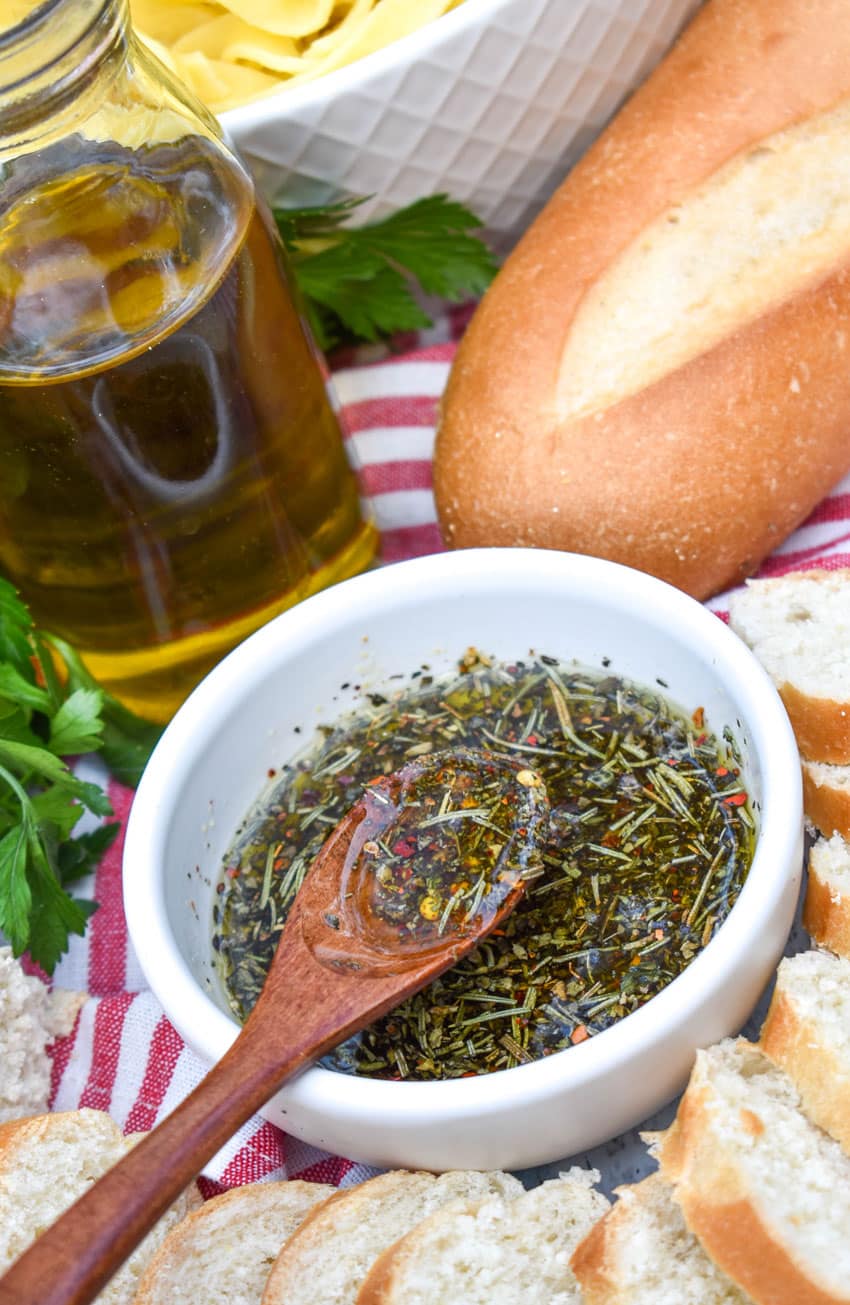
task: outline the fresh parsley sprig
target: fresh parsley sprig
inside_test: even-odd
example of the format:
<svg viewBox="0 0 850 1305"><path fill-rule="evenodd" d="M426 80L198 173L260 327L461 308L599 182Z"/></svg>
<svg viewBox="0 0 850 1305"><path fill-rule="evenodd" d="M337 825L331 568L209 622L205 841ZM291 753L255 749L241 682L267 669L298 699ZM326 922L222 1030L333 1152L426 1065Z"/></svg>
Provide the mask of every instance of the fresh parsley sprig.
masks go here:
<svg viewBox="0 0 850 1305"><path fill-rule="evenodd" d="M483 224L465 207L442 194L419 200L385 218L359 226L346 225L366 198L352 198L327 206L288 209L277 206L274 213L319 344L326 349L347 340L375 341L400 331L417 330L432 324L410 289L414 282L426 293L455 302L482 294L498 269L492 253L474 231Z"/></svg>
<svg viewBox="0 0 850 1305"><path fill-rule="evenodd" d="M82 934L97 904L71 895L67 887L94 869L120 828L114 821L72 838L72 834L85 809L103 818L113 814L108 797L98 785L78 779L62 758L99 750L110 769L126 783L137 783L144 763L160 732L159 727L139 720L97 685L76 655L62 640L38 630L14 588L0 577L0 929L18 956L25 951L50 974L74 933Z"/></svg>

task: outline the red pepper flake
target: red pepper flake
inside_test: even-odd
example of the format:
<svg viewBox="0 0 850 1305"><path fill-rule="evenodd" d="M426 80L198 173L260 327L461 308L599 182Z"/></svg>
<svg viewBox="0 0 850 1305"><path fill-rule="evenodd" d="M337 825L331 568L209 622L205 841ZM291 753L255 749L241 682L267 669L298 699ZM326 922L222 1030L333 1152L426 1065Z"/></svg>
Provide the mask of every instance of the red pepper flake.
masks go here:
<svg viewBox="0 0 850 1305"><path fill-rule="evenodd" d="M570 1040L573 1045L576 1045L588 1039L590 1035L585 1025L580 1025L575 1028L570 1036Z"/></svg>
<svg viewBox="0 0 850 1305"><path fill-rule="evenodd" d="M743 792L739 793L733 794L723 799L725 805L738 807L744 805L747 800L747 794Z"/></svg>
<svg viewBox="0 0 850 1305"><path fill-rule="evenodd" d="M527 743L532 747L536 747L538 743L538 737L534 734L530 734L527 739Z"/></svg>
<svg viewBox="0 0 850 1305"><path fill-rule="evenodd" d="M392 846L392 850L393 854L404 858L408 858L414 854L416 850L416 845L415 841L409 838L400 838Z"/></svg>
<svg viewBox="0 0 850 1305"><path fill-rule="evenodd" d="M729 772L728 768L724 766L719 766L721 767L716 768L715 773L718 776L723 777L728 776Z"/></svg>

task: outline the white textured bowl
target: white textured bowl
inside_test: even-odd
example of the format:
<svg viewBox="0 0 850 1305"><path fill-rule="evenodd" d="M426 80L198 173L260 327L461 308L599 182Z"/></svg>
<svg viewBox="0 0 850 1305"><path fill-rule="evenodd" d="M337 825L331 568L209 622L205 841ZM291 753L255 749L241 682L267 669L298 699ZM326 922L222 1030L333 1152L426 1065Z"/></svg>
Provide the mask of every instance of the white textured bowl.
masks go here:
<svg viewBox="0 0 850 1305"><path fill-rule="evenodd" d="M467 0L459 8L396 43L334 73L222 114L222 124L252 167L265 194L295 203L323 203L347 194L375 197L361 215L378 216L427 195L446 191L478 212L498 248L508 247L527 226L624 97L649 73L701 0Z"/></svg>
<svg viewBox="0 0 850 1305"><path fill-rule="evenodd" d="M166 731L142 779L130 817L124 863L125 903L131 936L149 984L185 1041L208 1062L221 1057L236 1035L211 958L212 907L220 863L241 819L267 783L267 772L300 751L316 724L333 718L355 699L351 681L373 689L427 661L435 670L453 667L469 644L509 660L537 650L597 668L609 657L612 671L647 684L663 678L670 698L690 711L702 704L710 728L735 735L761 824L753 865L737 903L711 943L677 979L638 1011L585 1043L525 1066L480 1077L436 1083L374 1081L311 1068L267 1106L267 1117L313 1145L373 1164L430 1168L531 1166L584 1150L644 1119L682 1087L697 1048L738 1030L752 1009L782 950L795 910L802 863L802 815L796 744L778 695L752 655L715 615L664 583L612 563L556 552L493 549L448 553L388 567L332 587L272 621L228 656L195 691Z"/></svg>

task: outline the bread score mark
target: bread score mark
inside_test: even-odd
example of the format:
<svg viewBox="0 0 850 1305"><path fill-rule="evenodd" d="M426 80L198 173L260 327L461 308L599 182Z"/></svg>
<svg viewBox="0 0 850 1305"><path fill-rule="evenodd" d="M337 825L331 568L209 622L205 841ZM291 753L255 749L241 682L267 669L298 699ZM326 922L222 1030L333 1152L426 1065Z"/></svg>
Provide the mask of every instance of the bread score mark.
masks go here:
<svg viewBox="0 0 850 1305"><path fill-rule="evenodd" d="M607 408L652 385L811 286L819 284L845 262L850 236L850 100L843 100L838 107L771 136L740 153L645 227L590 288L574 316L560 364L555 405L561 420L579 418ZM789 380L791 390L806 385L804 369ZM840 332L834 344L844 350L848 342Z"/></svg>

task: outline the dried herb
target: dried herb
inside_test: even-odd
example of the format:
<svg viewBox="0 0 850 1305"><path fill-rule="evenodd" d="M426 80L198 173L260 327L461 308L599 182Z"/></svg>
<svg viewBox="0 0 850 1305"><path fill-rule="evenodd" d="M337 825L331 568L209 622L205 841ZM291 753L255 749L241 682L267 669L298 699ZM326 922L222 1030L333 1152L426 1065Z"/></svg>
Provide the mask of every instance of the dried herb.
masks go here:
<svg viewBox="0 0 850 1305"><path fill-rule="evenodd" d="M337 1070L386 1078L441 1079L509 1068L582 1042L629 1014L676 977L711 938L734 904L752 858L754 823L730 740L719 741L706 731L700 708L689 718L652 690L542 657L506 666L469 652L459 674L439 683L426 674L324 732L323 740L286 768L248 819L227 860L216 909L214 941L234 1008L244 1018L257 996L294 894L324 838L369 780L431 750L477 748L533 769L545 782L551 806L549 830L539 849L543 872L501 930L427 989L330 1054L323 1063ZM419 892L415 909L442 912L449 902L444 877L433 894ZM403 853L390 848L381 852L395 875Z"/></svg>

